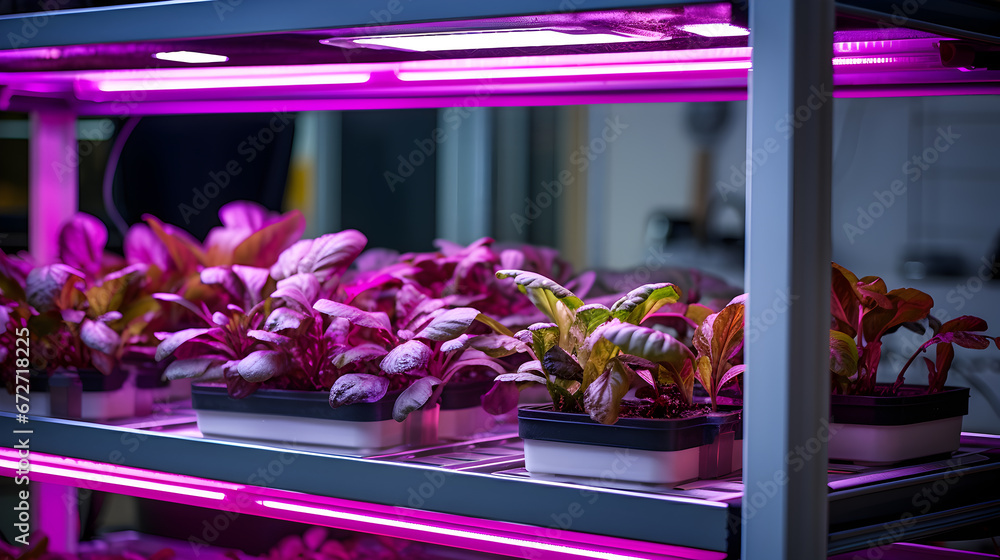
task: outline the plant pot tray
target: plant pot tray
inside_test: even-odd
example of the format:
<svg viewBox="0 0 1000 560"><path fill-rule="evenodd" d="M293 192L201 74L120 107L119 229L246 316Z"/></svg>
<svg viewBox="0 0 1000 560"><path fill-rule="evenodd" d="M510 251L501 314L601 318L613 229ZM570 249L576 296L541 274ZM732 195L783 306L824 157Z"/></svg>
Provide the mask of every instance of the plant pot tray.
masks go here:
<svg viewBox="0 0 1000 560"><path fill-rule="evenodd" d="M968 413L969 388L945 387L941 393L922 394L923 387L902 386L898 396L831 395L829 460L853 462L864 464L891 464L918 458L950 453L958 449L962 424L962 417Z"/></svg>
<svg viewBox="0 0 1000 560"><path fill-rule="evenodd" d="M742 445L741 411L728 411L715 414L668 420L633 418L623 418L613 425L598 424L585 414L554 412L548 405L523 407L518 411L519 433L525 444L525 469L532 473L658 484L674 484L698 478L714 478L728 474L740 466L741 456L736 449Z"/></svg>
<svg viewBox="0 0 1000 560"><path fill-rule="evenodd" d="M390 393L376 403L360 403L335 409L330 407L328 393L324 392L261 389L242 399L230 398L224 385L194 384L192 388L192 405L196 412L198 426L203 435L227 438L280 442L294 447L300 445L362 450L390 448L404 444L406 423L424 421L416 414L402 424L392 419L392 408L398 393Z"/></svg>

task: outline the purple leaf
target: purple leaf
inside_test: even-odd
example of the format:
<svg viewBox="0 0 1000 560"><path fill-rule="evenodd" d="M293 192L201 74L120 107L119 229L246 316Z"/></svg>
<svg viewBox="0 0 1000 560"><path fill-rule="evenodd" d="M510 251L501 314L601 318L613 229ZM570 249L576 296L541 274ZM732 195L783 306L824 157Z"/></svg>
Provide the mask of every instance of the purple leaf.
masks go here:
<svg viewBox="0 0 1000 560"><path fill-rule="evenodd" d="M263 330L252 330L247 331L247 336L259 341L272 343L278 345L286 345L292 343L292 338Z"/></svg>
<svg viewBox="0 0 1000 560"><path fill-rule="evenodd" d="M282 307L274 310L267 319L265 323L265 328L272 332L280 332L286 330L299 328L305 316L298 312L286 307Z"/></svg>
<svg viewBox="0 0 1000 560"><path fill-rule="evenodd" d="M955 343L964 348L977 349L984 349L989 347L991 339L985 336L963 331L955 332L943 332L935 337L931 340L941 343Z"/></svg>
<svg viewBox="0 0 1000 560"><path fill-rule="evenodd" d="M367 312L360 310L353 306L332 301L330 300L322 299L317 301L313 308L322 313L336 317L347 319L353 324L359 326L384 331L391 332L392 328L388 316L382 312Z"/></svg>
<svg viewBox="0 0 1000 560"><path fill-rule="evenodd" d="M222 359L215 357L207 358L194 358L190 359L176 360L169 365L165 370L164 375L167 379L174 380L192 378L200 378L203 380L208 380L206 373L215 365L221 364ZM221 378L221 370L217 370L217 375Z"/></svg>
<svg viewBox="0 0 1000 560"><path fill-rule="evenodd" d="M79 323L83 321L86 317L86 312L82 310L74 309L61 310L60 314L63 320L69 323Z"/></svg>
<svg viewBox="0 0 1000 560"><path fill-rule="evenodd" d="M108 237L107 229L100 220L90 215L77 212L69 222L62 227L59 236L59 257L61 262L67 265L83 271L92 278L100 271L103 260L103 253Z"/></svg>
<svg viewBox="0 0 1000 560"><path fill-rule="evenodd" d="M987 330L988 326L986 321L980 318L973 316L961 316L948 321L942 325L937 332L942 333L964 331L968 331L981 332Z"/></svg>
<svg viewBox="0 0 1000 560"><path fill-rule="evenodd" d="M470 338L469 334L463 334L455 339L444 342L440 348L440 352L451 352L464 349L469 346Z"/></svg>
<svg viewBox="0 0 1000 560"><path fill-rule="evenodd" d="M233 265L232 270L235 275L242 283L245 289L245 297L249 302L251 307L261 300L261 293L269 277L269 271L264 268L253 267L241 265Z"/></svg>
<svg viewBox="0 0 1000 560"><path fill-rule="evenodd" d="M117 360L111 355L96 350L91 352L90 360L93 366L104 375L110 375L113 373L114 369L117 364Z"/></svg>
<svg viewBox="0 0 1000 560"><path fill-rule="evenodd" d="M501 269L524 269L524 255L521 251L510 249L500 251L499 260Z"/></svg>
<svg viewBox="0 0 1000 560"><path fill-rule="evenodd" d="M149 226L143 223L138 223L129 228L124 240L124 253L128 264L142 264L150 266L155 266L162 271L166 271L170 265L170 256L165 245L158 239Z"/></svg>
<svg viewBox="0 0 1000 560"><path fill-rule="evenodd" d="M396 400L393 410L393 418L398 422L403 422L408 416L412 412L418 409L428 402L434 391L434 387L440 384L441 380L431 376L417 380L403 391Z"/></svg>
<svg viewBox="0 0 1000 560"><path fill-rule="evenodd" d="M394 250L382 248L373 248L365 251L358 256L355 260L355 266L359 272L375 271L385 269L399 261L399 253Z"/></svg>
<svg viewBox="0 0 1000 560"><path fill-rule="evenodd" d="M241 302L244 301L246 294L245 288L230 268L219 266L204 268L200 273L200 279L203 284L220 286L229 296Z"/></svg>
<svg viewBox="0 0 1000 560"><path fill-rule="evenodd" d="M57 263L36 268L29 273L26 282L26 293L27 303L39 311L43 313L57 308L64 286L73 281L85 278L83 273L64 264Z"/></svg>
<svg viewBox="0 0 1000 560"><path fill-rule="evenodd" d="M519 391L516 383L510 382L500 382L498 377L496 382L486 394L482 397L481 401L483 409L488 413L494 415L499 415L513 410L518 405Z"/></svg>
<svg viewBox="0 0 1000 560"><path fill-rule="evenodd" d="M307 273L296 274L277 282L277 289L271 297L281 297L288 299L294 299L296 303L300 304L304 310L310 309L316 300L320 290L320 286L319 282L314 275ZM284 292L281 296L278 295L279 290Z"/></svg>
<svg viewBox="0 0 1000 560"><path fill-rule="evenodd" d="M186 329L169 334L158 346L155 357L155 361L160 361L172 354L181 346L190 340L215 332L221 332L221 329L216 327L212 328L194 328Z"/></svg>
<svg viewBox="0 0 1000 560"><path fill-rule="evenodd" d="M105 323L86 319L82 324L80 333L81 339L87 346L91 348L107 354L113 354L117 349L120 343L119 335Z"/></svg>
<svg viewBox="0 0 1000 560"><path fill-rule="evenodd" d="M732 367L723 375L718 384L718 386L720 389L726 386L729 382L733 380L738 376L744 373L746 369L746 365L741 364Z"/></svg>
<svg viewBox="0 0 1000 560"><path fill-rule="evenodd" d="M337 233L326 234L316 239L300 241L288 248L279 256L278 261L271 269L271 275L280 280L297 273L315 273L322 284L328 277L341 275L361 253L367 243L367 237L355 230L345 230Z"/></svg>
<svg viewBox="0 0 1000 560"><path fill-rule="evenodd" d="M182 306L189 310L202 319L211 324L212 322L211 317L209 317L204 309L200 309L192 303L177 294L167 293L154 293L152 297L161 301L172 302Z"/></svg>
<svg viewBox="0 0 1000 560"><path fill-rule="evenodd" d="M241 377L251 383L260 383L277 376L284 374L290 368L285 353L271 350L259 350L251 353L240 361L237 369Z"/></svg>
<svg viewBox="0 0 1000 560"><path fill-rule="evenodd" d="M122 319L123 317L122 313L118 311L110 311L100 316L97 320L103 323L113 322Z"/></svg>
<svg viewBox="0 0 1000 560"><path fill-rule="evenodd" d="M425 344L417 340L410 340L393 349L382 361L380 365L381 369L387 373L394 374L402 374L425 368L428 363L432 354L432 350Z"/></svg>
<svg viewBox="0 0 1000 560"><path fill-rule="evenodd" d="M415 337L422 338L437 341L443 341L453 339L464 333L478 317L479 311L472 308L457 308L447 310L436 317L422 330Z"/></svg>
<svg viewBox="0 0 1000 560"><path fill-rule="evenodd" d="M329 402L331 407L336 408L357 403L370 403L379 401L387 392L389 385L389 380L383 377L367 374L353 373L340 376L333 384L330 390Z"/></svg>
<svg viewBox="0 0 1000 560"><path fill-rule="evenodd" d="M561 379L582 381L583 377L583 369L576 359L570 355L558 345L554 345L543 356L541 360L546 373L553 375Z"/></svg>
<svg viewBox="0 0 1000 560"><path fill-rule="evenodd" d="M544 377L532 372L518 372L516 373L503 373L494 378L494 381L498 383L505 382L523 383L527 382L531 382L545 384L546 380Z"/></svg>
<svg viewBox="0 0 1000 560"><path fill-rule="evenodd" d="M337 355L333 360L333 365L339 369L344 369L354 364L367 361L372 361L386 356L388 352L385 348L372 343L365 343L347 350Z"/></svg>

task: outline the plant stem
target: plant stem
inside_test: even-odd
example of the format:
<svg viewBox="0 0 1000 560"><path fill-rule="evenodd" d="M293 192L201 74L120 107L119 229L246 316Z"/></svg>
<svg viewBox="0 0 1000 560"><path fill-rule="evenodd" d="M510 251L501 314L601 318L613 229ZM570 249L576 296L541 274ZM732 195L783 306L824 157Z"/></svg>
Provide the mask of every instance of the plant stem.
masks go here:
<svg viewBox="0 0 1000 560"><path fill-rule="evenodd" d="M894 391L898 389L904 382L904 374L910 365L918 355L922 353L928 348L930 341L926 342L918 348L905 364L898 375L893 387Z"/></svg>

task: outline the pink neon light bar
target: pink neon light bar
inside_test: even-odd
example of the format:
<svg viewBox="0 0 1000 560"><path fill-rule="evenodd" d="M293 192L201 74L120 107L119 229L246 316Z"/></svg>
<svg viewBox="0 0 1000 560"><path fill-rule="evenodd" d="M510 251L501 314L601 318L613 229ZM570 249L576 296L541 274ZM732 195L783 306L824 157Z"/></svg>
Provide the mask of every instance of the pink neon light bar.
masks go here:
<svg viewBox="0 0 1000 560"><path fill-rule="evenodd" d="M7 85L0 100L0 109L31 110L35 97L64 98L78 115L96 115L113 113L115 101L127 103L132 115L175 113L439 107L467 104L472 95L477 106L537 105L649 101L696 101L744 98L752 50L748 47L719 47L715 48L420 60L395 62L165 68L69 72L0 72L0 85ZM862 96L894 91L893 95L928 95L970 90L970 73L941 66L936 37L866 41L838 41L833 45L836 95ZM973 92L995 92L1000 71L976 71Z"/></svg>
<svg viewBox="0 0 1000 560"><path fill-rule="evenodd" d="M724 553L532 526L318 496L272 488L232 483L33 452L29 455L31 481L65 485L254 515L409 539L485 552L522 556L529 554L556 559L587 558L615 560L640 559L720 560L726 557ZM19 458L17 450L0 447L0 476L15 477Z"/></svg>

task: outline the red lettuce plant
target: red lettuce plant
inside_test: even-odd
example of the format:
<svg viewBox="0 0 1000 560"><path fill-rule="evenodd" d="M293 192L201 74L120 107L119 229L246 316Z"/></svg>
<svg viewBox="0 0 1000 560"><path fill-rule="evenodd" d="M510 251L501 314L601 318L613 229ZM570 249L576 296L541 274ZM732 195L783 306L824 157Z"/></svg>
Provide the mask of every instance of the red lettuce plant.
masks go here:
<svg viewBox="0 0 1000 560"><path fill-rule="evenodd" d="M393 417L401 422L412 412L427 404L436 404L446 384L461 372L471 370L491 370L500 374L506 368L495 359L515 353L521 345L504 326L473 308L449 308L449 298L432 298L415 286L408 282L398 292L395 326L384 311L366 312L349 305L328 300L319 300L314 308L332 317L348 321L352 326L371 329L374 341L348 349L334 360L339 367L348 367L359 360L380 357L380 376L369 373L344 373L331 386L330 405L336 407L359 402L374 402L382 398L390 388L390 379L402 380L406 387L394 404Z"/></svg>
<svg viewBox="0 0 1000 560"><path fill-rule="evenodd" d="M60 231L59 251L62 262L34 268L26 275L23 305L19 306L20 317L30 329L33 338L32 345L46 362L38 365L49 371L59 368L95 369L110 375L127 347L144 344L143 334L147 325L158 310L158 305L146 291L146 267L141 264L125 266L122 260L104 253L107 231L104 225L94 217L81 213L74 216Z"/></svg>
<svg viewBox="0 0 1000 560"><path fill-rule="evenodd" d="M830 364L833 392L862 395L881 394L895 394L904 382L904 374L914 359L932 346L936 348L936 361L924 358L929 374L928 393L939 392L943 387L954 356L954 344L967 348L986 349L992 339L980 333L987 329L987 322L976 317L962 316L942 324L930 314L934 301L928 294L912 288L902 288L889 291L881 278L874 276L859 278L836 263L832 263L830 354ZM876 385L876 379L882 352L883 337L903 327L921 334L926 332L924 322L933 330L933 336L917 349L899 373L896 381L891 387L879 389ZM1000 338L995 343L1000 349Z"/></svg>
<svg viewBox="0 0 1000 560"><path fill-rule="evenodd" d="M368 274L369 281L380 280L385 282L385 275L417 284L430 296L436 298L451 298L452 306L472 307L491 317L496 317L509 327L520 327L537 321L543 318L520 293L511 281L496 277L496 272L505 269L523 269L552 277L585 295L593 281L593 274L589 272L572 279L572 270L569 264L559 259L556 250L526 245L498 249L492 238L482 238L465 247L443 240L437 240L438 251L429 253L411 253L400 256L394 263L378 274ZM379 256L385 262L389 256L383 253Z"/></svg>
<svg viewBox="0 0 1000 560"><path fill-rule="evenodd" d="M174 353L179 359L166 369L167 378L225 379L230 395L236 398L245 397L260 387L312 390L329 387L339 373L332 365L332 359L340 350L356 341L356 333L351 333L345 324L328 321L311 307L321 292L332 293L337 287L340 276L363 249L366 239L359 232L349 230L293 244L279 255L271 269L237 265L204 268L200 275L201 282L220 291L219 301L226 305L213 313L205 302L192 302L173 294L155 294L158 299L174 302L185 307L201 320L204 326L164 335L156 356L159 361Z"/></svg>
<svg viewBox="0 0 1000 560"><path fill-rule="evenodd" d="M154 359L161 361L173 354L177 359L166 368L165 376L169 379L197 378L201 380L224 380L231 397L240 398L250 395L262 382L288 372L289 364L275 341L257 335L273 303L261 293L271 292L267 287L269 277L267 269L238 265L227 267L213 267L204 269L200 276L203 284L216 286L225 293L229 301L224 311L211 312L205 302L192 303L175 294L159 293L154 295L157 299L183 306L202 321L204 326L157 334L161 339Z"/></svg>

